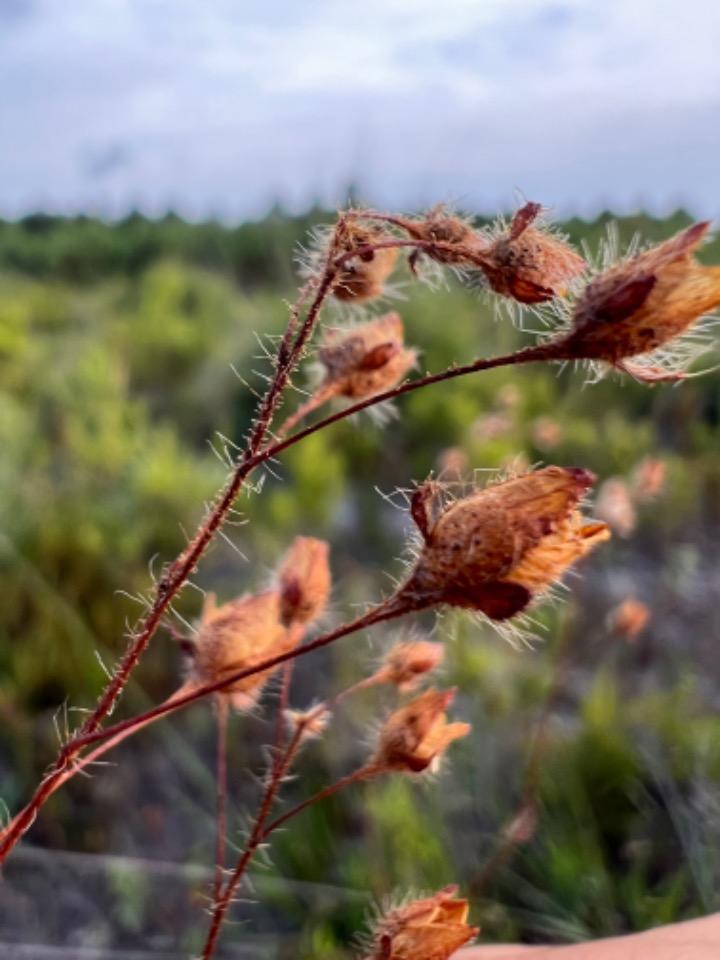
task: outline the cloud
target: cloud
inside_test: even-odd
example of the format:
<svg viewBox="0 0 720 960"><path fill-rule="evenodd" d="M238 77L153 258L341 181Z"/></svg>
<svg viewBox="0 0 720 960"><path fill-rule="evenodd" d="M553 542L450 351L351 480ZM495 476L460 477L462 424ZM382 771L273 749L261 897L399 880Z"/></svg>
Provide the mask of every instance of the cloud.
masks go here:
<svg viewBox="0 0 720 960"><path fill-rule="evenodd" d="M715 49L720 9L699 0L604 0L376 0L353 6L333 0L266 0L261 4L239 4L234 0L93 0L12 0L0 37L0 124L10 148L0 152L0 209L15 214L40 203L75 208L104 205L116 212L141 197L151 209L179 201L199 214L211 207L234 215L256 213L278 195L301 205L316 197L337 201L345 184L359 180L369 196L395 205L463 195L474 203L509 197L516 186L563 207L615 199L627 205L641 195L658 206L682 194L705 212L718 201L712 178L720 148L720 60Z"/></svg>

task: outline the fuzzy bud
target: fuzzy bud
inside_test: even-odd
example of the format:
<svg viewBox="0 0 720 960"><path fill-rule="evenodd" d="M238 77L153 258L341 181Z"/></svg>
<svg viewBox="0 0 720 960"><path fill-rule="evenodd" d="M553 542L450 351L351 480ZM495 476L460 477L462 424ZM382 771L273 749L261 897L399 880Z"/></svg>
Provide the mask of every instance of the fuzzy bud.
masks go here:
<svg viewBox="0 0 720 960"><path fill-rule="evenodd" d="M383 725L374 761L380 766L411 773L419 773L437 762L452 741L468 734L471 727L465 723L447 724L445 710L454 698L455 690L439 691L430 689L393 713Z"/></svg>
<svg viewBox="0 0 720 960"><path fill-rule="evenodd" d="M440 246L430 246L413 252L410 257L410 266L414 271L418 258L424 255L438 263L447 265L464 266L474 262L478 252L484 249L487 245L471 224L462 218L448 212L446 208L441 205L434 208L422 219L402 221L402 225L413 239L429 244L436 244Z"/></svg>
<svg viewBox="0 0 720 960"><path fill-rule="evenodd" d="M629 597L614 608L608 615L606 622L609 630L629 643L633 642L646 626L651 616L651 611L645 604L633 597Z"/></svg>
<svg viewBox="0 0 720 960"><path fill-rule="evenodd" d="M218 607L213 594L207 595L199 628L191 653L192 666L191 679L198 685L215 683L234 673L261 663L271 657L285 652L296 646L301 636L297 631L289 630L280 621L281 596L277 589L254 595L247 595ZM221 691L238 710L246 710L254 705L273 670L266 670L235 682Z"/></svg>
<svg viewBox="0 0 720 960"><path fill-rule="evenodd" d="M283 559L278 575L279 587L281 596L280 617L283 624L308 624L322 613L327 603L331 587L331 576L328 561L329 545L324 541L303 537L296 537Z"/></svg>
<svg viewBox="0 0 720 960"><path fill-rule="evenodd" d="M542 211L542 207L535 203L526 203L515 215L508 230L499 236L485 252L485 261L481 266L490 287L494 292L528 305L541 303L563 294L569 281L583 273L586 263L565 240L539 227L532 226Z"/></svg>
<svg viewBox="0 0 720 960"><path fill-rule="evenodd" d="M383 294L385 281L393 270L397 257L397 248L387 247L375 250L368 250L344 262L336 279L332 292L337 299L344 302L357 302L375 299ZM353 218L339 221L334 236L335 248L338 256L369 247L390 239L378 226L371 224L362 224Z"/></svg>
<svg viewBox="0 0 720 960"><path fill-rule="evenodd" d="M433 519L432 508L437 484L425 484L416 491L412 505L412 515L420 530L424 543L408 580L398 591L410 608L418 609L442 603L478 610L495 620L505 620L522 611L536 595L541 593L571 565L610 534L603 523L585 523L575 507L596 478L583 469L552 466L497 483L452 503Z"/></svg>
<svg viewBox="0 0 720 960"><path fill-rule="evenodd" d="M479 934L479 928L466 924L469 908L467 900L454 900L458 887L452 885L427 898L410 902L390 912L379 922L372 939L372 949L365 960L445 960Z"/></svg>
<svg viewBox="0 0 720 960"><path fill-rule="evenodd" d="M590 283L573 309L570 331L563 342L567 359L587 359L604 361L642 380L681 379L682 373L671 373L628 362L628 358L648 353L676 339L704 314L720 305L720 267L700 265L692 255L709 231L710 223L702 222L693 225L663 243L609 269Z"/></svg>
<svg viewBox="0 0 720 960"><path fill-rule="evenodd" d="M392 647L384 659L384 664L379 673L383 680L395 684L401 692L413 690L424 676L434 671L444 658L444 648L442 644L423 640L413 640L399 643Z"/></svg>
<svg viewBox="0 0 720 960"><path fill-rule="evenodd" d="M364 323L345 333L329 331L319 351L319 359L325 368L325 378L319 389L319 393L356 400L364 399L393 388L416 363L417 351L404 348L402 319L395 311L371 321Z"/></svg>

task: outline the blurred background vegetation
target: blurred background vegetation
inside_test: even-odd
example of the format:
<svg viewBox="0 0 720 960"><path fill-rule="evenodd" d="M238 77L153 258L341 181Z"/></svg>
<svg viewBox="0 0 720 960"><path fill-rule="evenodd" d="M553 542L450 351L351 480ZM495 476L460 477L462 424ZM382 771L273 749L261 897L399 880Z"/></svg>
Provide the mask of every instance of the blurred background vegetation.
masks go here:
<svg viewBox="0 0 720 960"><path fill-rule="evenodd" d="M473 918L488 940L566 941L630 931L720 908L720 717L720 671L715 645L720 632L720 374L712 372L676 387L647 388L624 378L588 386L580 369L528 368L460 380L406 397L397 417L382 431L367 419L342 423L288 452L259 495L241 501L248 525L227 530L233 546L219 541L201 567L197 582L225 600L261 585L294 534L322 536L332 543L334 621L382 595L399 571L407 519L382 496L434 472L555 463L588 467L599 477L598 510L616 529L614 541L591 557L561 602L535 611L537 642L515 648L467 617L450 614L423 623L448 645L443 681L459 687L454 715L473 724L473 735L455 746L440 779L419 785L396 778L362 786L308 811L274 841L270 862L253 873L258 904L237 907L244 925L229 928L223 956L342 957L372 902L457 881L473 897ZM93 702L141 607L132 599L182 546L226 474L212 447L221 435L240 444L252 417L253 395L234 370L259 388L268 367L257 338L282 332L296 284L292 254L327 213L317 210L297 219L275 211L263 221L234 228L133 215L118 224L40 216L0 224L0 794L11 811L26 798L57 749L57 735ZM0 940L183 956L199 946L213 846L214 725L210 705L200 705L133 738L91 779L78 777L53 798L5 869L0 907ZM428 371L515 348L530 339L478 296L453 284L432 293L400 271L396 307ZM326 739L308 747L288 794L298 799L353 768L365 756L378 720L394 706L390 693L365 693L339 714ZM292 697L300 707L361 677L391 637L377 629L300 662ZM231 738L232 824L236 839L256 796L273 711L233 719ZM117 714L141 710L172 692L183 674L179 652L169 637L158 634ZM517 812L538 724L552 694L534 781L536 825L511 858L502 858L503 833ZM619 221L620 238L662 239L691 221L682 211L662 222L641 216ZM572 239L596 251L610 218L564 224ZM650 619L634 635L616 611L629 598L646 605ZM190 622L200 613L200 593L187 589L177 608ZM720 263L718 242L701 255Z"/></svg>

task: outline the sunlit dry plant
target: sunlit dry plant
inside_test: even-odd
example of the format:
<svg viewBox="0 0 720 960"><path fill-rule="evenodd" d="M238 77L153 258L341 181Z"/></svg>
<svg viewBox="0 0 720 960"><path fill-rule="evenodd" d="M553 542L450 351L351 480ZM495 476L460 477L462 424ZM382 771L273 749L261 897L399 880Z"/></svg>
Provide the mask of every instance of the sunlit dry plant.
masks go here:
<svg viewBox="0 0 720 960"><path fill-rule="evenodd" d="M543 208L539 204L528 202L515 214L509 227L496 237L483 253L483 262L479 265L492 291L526 305L533 305L543 303L565 293L568 283L583 273L586 267L585 261L566 241L537 223Z"/></svg>
<svg viewBox="0 0 720 960"><path fill-rule="evenodd" d="M384 293L384 285L394 268L398 253L397 249L393 247L371 249L388 237L381 228L374 224L361 223L355 220L340 218L333 235L332 253L337 257L347 254L353 254L356 250L361 252L346 258L333 283L332 292L336 299L345 302L359 302L377 299Z"/></svg>
<svg viewBox="0 0 720 960"><path fill-rule="evenodd" d="M585 470L552 466L518 477L511 478L474 492L442 508L436 516L439 488L434 482L423 484L414 493L411 510L422 539L417 559L406 582L399 588L399 595L414 608L444 604L474 609L499 622L518 615L573 564L609 535L605 523L585 522L576 506L595 480L594 476Z"/></svg>
<svg viewBox="0 0 720 960"><path fill-rule="evenodd" d="M467 923L469 908L467 900L455 899L457 887L452 885L429 897L409 902L389 912L380 919L371 937L371 944L365 960L445 960L479 934L479 928Z"/></svg>
<svg viewBox="0 0 720 960"><path fill-rule="evenodd" d="M417 773L436 766L440 758L451 742L470 733L470 725L461 722L447 723L445 711L454 698L455 690L438 691L429 689L393 713L382 727L374 762L380 767L403 772Z"/></svg>
<svg viewBox="0 0 720 960"><path fill-rule="evenodd" d="M692 256L709 231L709 222L695 223L668 240L608 269L593 280L582 293L572 309L570 328L562 343L565 358L599 361L644 381L673 380L682 379L686 374L685 365L691 359L678 352L677 342L703 315L720 305L720 267L702 265ZM675 353L665 348L673 344Z"/></svg>

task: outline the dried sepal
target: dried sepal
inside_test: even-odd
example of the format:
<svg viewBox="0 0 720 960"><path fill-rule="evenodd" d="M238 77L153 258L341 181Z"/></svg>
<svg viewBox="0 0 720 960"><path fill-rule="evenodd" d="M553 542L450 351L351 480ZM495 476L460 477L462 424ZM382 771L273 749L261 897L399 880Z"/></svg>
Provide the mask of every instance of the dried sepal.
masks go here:
<svg viewBox="0 0 720 960"><path fill-rule="evenodd" d="M610 535L603 523L585 523L576 507L596 478L583 469L551 466L519 477L515 477L476 491L451 503L433 521L426 503L422 546L410 575L398 592L411 609L446 604L478 610L497 621L508 619L524 610L535 596L542 593L576 560ZM440 487L436 483L430 489L433 494Z"/></svg>
<svg viewBox="0 0 720 960"><path fill-rule="evenodd" d="M573 309L568 333L558 341L567 359L586 359L606 363L642 381L678 380L685 376L683 363L673 362L672 352L667 350L700 318L720 305L720 266L703 266L694 257L694 252L706 237L710 222L695 223L668 240L606 270L600 274L586 287Z"/></svg>
<svg viewBox="0 0 720 960"><path fill-rule="evenodd" d="M333 234L333 252L336 260L340 258L342 262L331 290L336 299L345 302L361 302L376 299L383 295L385 282L393 270L398 254L397 247L368 248L392 239L380 226L345 217L340 219ZM357 255L347 258L355 251L360 251Z"/></svg>
<svg viewBox="0 0 720 960"><path fill-rule="evenodd" d="M365 960L445 960L478 935L480 929L467 923L469 908L468 901L455 898L458 886L452 885L429 897L407 903L389 912L379 921L371 939L371 948Z"/></svg>
<svg viewBox="0 0 720 960"><path fill-rule="evenodd" d="M381 730L377 750L373 761L378 767L410 773L419 773L436 764L451 742L470 733L470 726L465 723L447 723L445 711L454 698L455 690L438 691L429 689L393 713L386 721Z"/></svg>
<svg viewBox="0 0 720 960"><path fill-rule="evenodd" d="M490 288L496 293L527 305L540 304L565 293L569 282L584 272L587 263L563 238L536 224L543 208L537 203L526 203L515 215L509 227L498 235L486 250L480 267Z"/></svg>
<svg viewBox="0 0 720 960"><path fill-rule="evenodd" d="M318 358L326 372L317 392L327 398L335 396L355 400L364 399L393 388L417 362L417 350L405 348L402 319L395 311L361 324L346 333L329 329L319 350Z"/></svg>
<svg viewBox="0 0 720 960"><path fill-rule="evenodd" d="M322 614L328 601L331 587L331 575L328 561L329 545L324 541L303 537L296 537L282 561L278 574L278 583L281 595L280 616L283 623L308 624Z"/></svg>

